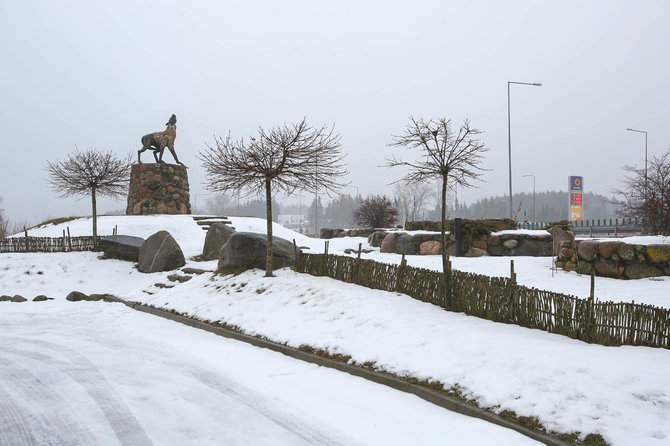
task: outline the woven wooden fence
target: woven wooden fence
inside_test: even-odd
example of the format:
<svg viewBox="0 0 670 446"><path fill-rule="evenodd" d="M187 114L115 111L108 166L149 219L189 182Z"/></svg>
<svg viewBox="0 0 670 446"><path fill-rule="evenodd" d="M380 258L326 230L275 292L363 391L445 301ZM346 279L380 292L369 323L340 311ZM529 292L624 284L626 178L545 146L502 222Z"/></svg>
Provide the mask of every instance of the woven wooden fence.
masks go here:
<svg viewBox="0 0 670 446"><path fill-rule="evenodd" d="M93 236L81 236L79 237L60 237L56 238L44 237L20 237L0 239L0 253L31 252L59 252L82 251L92 251L94 248Z"/></svg>
<svg viewBox="0 0 670 446"><path fill-rule="evenodd" d="M592 343L611 346L624 345L642 345L655 347L670 348L670 313L668 309L632 303L596 302L592 299L582 299L572 296L518 285L512 279L488 276L458 271L450 271L451 299L445 297L442 272L407 266L405 262L400 265L393 265L357 258L324 254L313 254L299 253L296 259L295 271L318 276L325 276L375 289L404 293L416 299L434 304L451 311L459 312L497 322L508 323L564 335Z"/></svg>

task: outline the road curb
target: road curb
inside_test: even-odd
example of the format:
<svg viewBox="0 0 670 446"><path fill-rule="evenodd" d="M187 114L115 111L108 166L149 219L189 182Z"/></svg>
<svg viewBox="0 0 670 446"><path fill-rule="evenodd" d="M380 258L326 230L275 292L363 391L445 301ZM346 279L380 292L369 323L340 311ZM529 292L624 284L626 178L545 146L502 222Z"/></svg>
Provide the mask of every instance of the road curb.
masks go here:
<svg viewBox="0 0 670 446"><path fill-rule="evenodd" d="M413 394L424 400L456 413L480 419L515 431L523 435L549 446L573 446L574 444L556 438L546 433L533 430L486 410L471 405L443 393L431 390L421 386L407 382L393 376L358 366L337 361L308 352L271 341L248 335L221 327L212 325L198 320L139 303L125 300L117 297L106 296L105 301L122 303L132 309L174 321L227 338L244 342L260 348L264 348L278 352L290 357L324 367L330 368L405 392Z"/></svg>

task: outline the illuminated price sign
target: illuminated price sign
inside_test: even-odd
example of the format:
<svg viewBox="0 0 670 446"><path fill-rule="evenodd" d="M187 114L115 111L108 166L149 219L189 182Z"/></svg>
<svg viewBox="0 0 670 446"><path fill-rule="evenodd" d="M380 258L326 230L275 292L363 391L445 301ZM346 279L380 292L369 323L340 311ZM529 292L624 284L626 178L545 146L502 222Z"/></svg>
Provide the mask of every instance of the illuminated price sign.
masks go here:
<svg viewBox="0 0 670 446"><path fill-rule="evenodd" d="M570 207L570 213L569 217L570 221L582 221L582 203L583 181L583 176L570 176L569 179Z"/></svg>

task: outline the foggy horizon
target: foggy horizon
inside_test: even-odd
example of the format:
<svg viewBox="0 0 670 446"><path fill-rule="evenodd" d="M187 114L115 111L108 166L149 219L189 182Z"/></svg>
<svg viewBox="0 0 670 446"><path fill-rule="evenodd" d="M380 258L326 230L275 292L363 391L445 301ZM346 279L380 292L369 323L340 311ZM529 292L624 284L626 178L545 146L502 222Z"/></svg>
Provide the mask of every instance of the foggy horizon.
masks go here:
<svg viewBox="0 0 670 446"><path fill-rule="evenodd" d="M448 118L455 127L469 118L489 150L482 166L489 169L474 189L458 189L459 203L472 203L484 197L508 196L508 82L542 83L541 87L513 84L509 90L513 193L532 193L532 180L521 175L536 176L536 191L567 191L569 175L584 176L585 191L610 196L619 183L624 165L644 166L645 135L625 130L630 128L648 131L648 159L669 150L670 64L665 58L670 42L670 3L659 1L532 2L454 1L313 3L304 1L272 2L136 2L124 4L96 1L44 2L26 1L0 4L3 64L0 130L4 146L0 174L0 205L11 224L36 224L48 218L91 215L90 197L61 199L47 184L46 162L64 159L70 153L91 147L137 158L141 135L162 130L171 113L177 115L176 153L189 168L191 203L201 205L212 193L203 189L204 170L196 156L217 136L248 137L263 129L307 119L312 126L332 125L341 136L350 186L340 191L349 195L394 194L390 184L403 176L402 170L379 167L393 155L407 159L420 153L386 147L395 135L402 133L411 117L430 119ZM99 214L124 209L125 200L99 199ZM143 162L153 161L150 153L143 153ZM175 162L167 149L163 160ZM301 194L311 202L314 193Z"/></svg>

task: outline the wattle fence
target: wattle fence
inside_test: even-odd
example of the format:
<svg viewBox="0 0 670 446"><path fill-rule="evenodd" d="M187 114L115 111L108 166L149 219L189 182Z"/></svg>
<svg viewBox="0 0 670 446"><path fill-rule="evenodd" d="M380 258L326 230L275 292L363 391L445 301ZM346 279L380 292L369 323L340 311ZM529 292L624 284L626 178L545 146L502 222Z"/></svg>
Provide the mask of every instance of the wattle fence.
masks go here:
<svg viewBox="0 0 670 446"><path fill-rule="evenodd" d="M597 302L592 299L583 299L568 295L521 286L511 279L481 275L453 270L450 275L451 295L448 299L444 292L444 275L436 271L407 266L405 260L398 266L358 258L325 254L299 253L296 258L295 271L318 276L323 276L380 290L404 293L416 299L442 307L449 311L459 312L497 322L507 323L564 335L584 341L608 346L635 345L670 348L670 311L664 308L634 303Z"/></svg>
<svg viewBox="0 0 670 446"><path fill-rule="evenodd" d="M0 239L0 253L33 252L59 252L82 251L90 251L94 250L94 240L93 236L89 236L69 237L68 236L55 238L47 237L19 237ZM101 237L97 237L99 242Z"/></svg>

